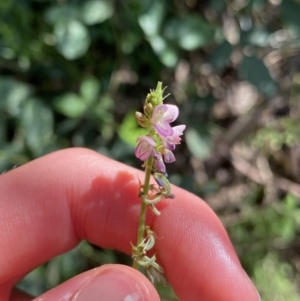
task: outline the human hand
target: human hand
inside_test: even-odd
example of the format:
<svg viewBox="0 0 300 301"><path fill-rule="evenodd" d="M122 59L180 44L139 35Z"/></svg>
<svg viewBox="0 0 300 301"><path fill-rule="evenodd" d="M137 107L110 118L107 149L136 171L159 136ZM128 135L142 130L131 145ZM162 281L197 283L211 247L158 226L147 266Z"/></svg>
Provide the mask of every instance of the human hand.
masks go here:
<svg viewBox="0 0 300 301"><path fill-rule="evenodd" d="M56 256L72 249L83 239L105 248L117 249L128 254L132 253L130 242L135 242L139 214L140 202L138 195L139 184L136 170L130 167L114 161L90 150L73 148L56 152L31 162L0 176L0 301L25 301L33 299L13 289L14 284L34 268ZM181 301L256 301L260 300L256 290L243 270L227 235L220 221L208 206L198 197L174 186L171 191L176 195L175 199L161 201L159 209L161 214L158 218L150 212L146 219L158 238L155 245L158 261L164 269L168 279ZM41 301L94 301L98 300L121 301L159 301L159 297L151 283L139 272L130 267L119 265L106 265L86 272L75 277L35 299Z"/></svg>

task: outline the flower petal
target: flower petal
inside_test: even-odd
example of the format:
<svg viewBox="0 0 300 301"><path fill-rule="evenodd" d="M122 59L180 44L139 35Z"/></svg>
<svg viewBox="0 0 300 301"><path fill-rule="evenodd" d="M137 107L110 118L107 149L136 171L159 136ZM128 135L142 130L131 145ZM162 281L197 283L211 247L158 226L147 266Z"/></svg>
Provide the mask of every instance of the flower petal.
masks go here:
<svg viewBox="0 0 300 301"><path fill-rule="evenodd" d="M163 122L155 124L154 123L154 127L157 132L160 136L165 137L169 136L173 134L173 132L172 128L169 123Z"/></svg>
<svg viewBox="0 0 300 301"><path fill-rule="evenodd" d="M176 120L179 114L179 110L177 106L175 105L170 105L166 104L168 105L164 105L167 106L167 110L164 115L164 120L168 122L169 123L170 123Z"/></svg>
<svg viewBox="0 0 300 301"><path fill-rule="evenodd" d="M163 174L167 173L166 172L166 168L165 165L161 156L159 158L154 160L154 169L159 172Z"/></svg>
<svg viewBox="0 0 300 301"><path fill-rule="evenodd" d="M153 153L155 145L156 145L155 141L151 138L146 136L142 136L138 138L137 137L138 144L135 151L135 156L141 160L144 161L148 159Z"/></svg>
<svg viewBox="0 0 300 301"><path fill-rule="evenodd" d="M161 104L155 107L154 107L152 116L151 121L151 122L159 135L163 137L165 137L173 135L173 130L169 123L173 122L178 116L179 112L178 107L174 105L169 105Z"/></svg>
<svg viewBox="0 0 300 301"><path fill-rule="evenodd" d="M164 154L164 161L167 163L171 163L175 161L176 160L174 155L173 152L167 149L165 149Z"/></svg>
<svg viewBox="0 0 300 301"><path fill-rule="evenodd" d="M173 135L176 136L180 136L182 135L184 130L185 130L186 126L187 125L178 125L180 126L176 126L172 128L173 130Z"/></svg>

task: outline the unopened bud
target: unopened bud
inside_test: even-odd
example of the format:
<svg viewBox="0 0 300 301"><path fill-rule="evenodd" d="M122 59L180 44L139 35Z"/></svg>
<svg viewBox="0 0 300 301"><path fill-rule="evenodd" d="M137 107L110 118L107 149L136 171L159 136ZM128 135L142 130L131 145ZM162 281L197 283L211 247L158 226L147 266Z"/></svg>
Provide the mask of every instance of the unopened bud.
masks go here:
<svg viewBox="0 0 300 301"><path fill-rule="evenodd" d="M147 117L143 114L140 112L135 112L135 115L139 125L143 127L147 128L148 122L149 124Z"/></svg>
<svg viewBox="0 0 300 301"><path fill-rule="evenodd" d="M151 118L153 110L153 107L151 103L147 103L144 107L144 111L147 117L148 116L150 118Z"/></svg>

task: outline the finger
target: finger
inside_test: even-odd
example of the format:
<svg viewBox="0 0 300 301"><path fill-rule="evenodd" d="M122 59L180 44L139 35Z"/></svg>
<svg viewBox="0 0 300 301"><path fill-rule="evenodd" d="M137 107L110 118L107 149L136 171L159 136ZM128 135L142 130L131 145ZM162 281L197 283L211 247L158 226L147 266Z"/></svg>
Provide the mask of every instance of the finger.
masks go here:
<svg viewBox="0 0 300 301"><path fill-rule="evenodd" d="M174 189L176 198L166 206L159 217L155 221L153 229L157 236L156 250L158 255L158 259L163 263L163 267L166 267L166 276L174 288L180 300L193 301L199 300L204 301L220 300L225 301L241 300L246 301L256 301L260 300L258 293L242 268L226 232L215 214L199 198L180 189Z"/></svg>
<svg viewBox="0 0 300 301"><path fill-rule="evenodd" d="M122 265L106 265L93 270L86 272L75 277L35 299L37 301L43 300L52 301L56 301L60 300L67 301L97 301L101 300L106 301L121 301L119 300L130 301L138 300L143 301L160 301L159 297L153 286L146 277L137 271L129 267ZM31 300L33 299L21 299L19 295L14 294L9 301L24 301Z"/></svg>
<svg viewBox="0 0 300 301"><path fill-rule="evenodd" d="M138 183L136 170L110 160L91 151L80 149L71 149L54 153L23 166L0 177L0 190L1 200L0 225L3 230L0 236L1 247L0 257L1 275L0 282L12 283L34 267L51 258L72 248L82 239L87 239L96 244L130 253L130 242L135 242L140 203L137 195ZM212 297L208 300L239 300L240 294L244 291L252 296L256 293L245 276L228 238L221 224L208 207L195 196L174 188L176 200L163 202L162 216L152 221L154 228L161 240L157 240L157 249L163 265L171 282L183 300L199 300L199 296ZM224 284L229 284L229 292L219 290L219 285L224 288ZM239 280L240 288L234 289L235 280ZM174 251L174 246L179 249L184 244L183 250ZM184 289L179 281L184 277ZM213 264L215 259L215 255L218 264ZM183 237L181 246L179 237ZM191 262L194 266L188 269ZM204 287L203 282L210 285ZM257 300L253 298L244 300ZM190 218L194 223L189 223Z"/></svg>

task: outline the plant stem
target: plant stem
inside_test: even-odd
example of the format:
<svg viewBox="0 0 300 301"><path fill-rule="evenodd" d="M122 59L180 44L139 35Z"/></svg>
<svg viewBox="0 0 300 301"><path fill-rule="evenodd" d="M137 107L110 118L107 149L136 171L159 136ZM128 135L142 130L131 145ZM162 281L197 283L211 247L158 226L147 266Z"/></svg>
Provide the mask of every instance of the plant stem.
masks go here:
<svg viewBox="0 0 300 301"><path fill-rule="evenodd" d="M144 238L145 227L146 217L146 210L147 206L142 200L140 217L137 238L137 246L141 243ZM153 159L151 156L147 159L146 163L145 178L143 186L143 193L144 195L148 195L149 190L151 173L153 161ZM138 270L139 269L139 265L134 259L133 264L133 268L137 269Z"/></svg>

